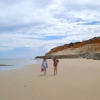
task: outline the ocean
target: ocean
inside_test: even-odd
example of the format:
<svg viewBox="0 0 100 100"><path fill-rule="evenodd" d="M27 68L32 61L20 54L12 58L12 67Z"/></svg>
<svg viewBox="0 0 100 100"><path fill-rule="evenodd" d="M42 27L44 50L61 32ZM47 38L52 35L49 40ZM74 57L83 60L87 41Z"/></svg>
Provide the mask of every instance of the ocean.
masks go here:
<svg viewBox="0 0 100 100"><path fill-rule="evenodd" d="M19 68L26 65L35 64L41 63L43 61L40 59L22 59L14 58L16 59L12 58L14 59L8 58L10 59L6 58L8 59L4 58L0 58L0 64L9 65L11 66L0 66L0 71L10 70L14 69Z"/></svg>

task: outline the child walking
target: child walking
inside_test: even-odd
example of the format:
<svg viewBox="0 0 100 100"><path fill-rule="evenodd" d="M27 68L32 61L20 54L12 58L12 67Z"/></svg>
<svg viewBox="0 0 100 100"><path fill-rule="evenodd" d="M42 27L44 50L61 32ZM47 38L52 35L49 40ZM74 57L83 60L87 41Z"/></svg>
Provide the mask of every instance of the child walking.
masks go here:
<svg viewBox="0 0 100 100"><path fill-rule="evenodd" d="M42 61L42 66L44 70L44 76L46 73L46 68L48 68L48 64L46 60L46 59L45 57L43 63Z"/></svg>

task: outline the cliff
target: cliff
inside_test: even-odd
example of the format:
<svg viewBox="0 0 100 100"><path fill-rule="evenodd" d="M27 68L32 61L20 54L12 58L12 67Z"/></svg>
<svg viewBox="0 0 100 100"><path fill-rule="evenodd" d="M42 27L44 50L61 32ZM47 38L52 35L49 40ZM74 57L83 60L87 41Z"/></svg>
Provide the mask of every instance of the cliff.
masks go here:
<svg viewBox="0 0 100 100"><path fill-rule="evenodd" d="M94 37L94 38L80 42L71 43L63 45L64 46L59 46L51 49L48 53L45 54L45 56L54 56L54 55L62 57L61 56L61 55L64 56L68 57L70 54L70 57L74 56L73 57L79 56L77 57L81 56L82 56L82 57L86 55L90 55L93 56L93 54L97 54L98 53L99 55L100 51L100 37Z"/></svg>

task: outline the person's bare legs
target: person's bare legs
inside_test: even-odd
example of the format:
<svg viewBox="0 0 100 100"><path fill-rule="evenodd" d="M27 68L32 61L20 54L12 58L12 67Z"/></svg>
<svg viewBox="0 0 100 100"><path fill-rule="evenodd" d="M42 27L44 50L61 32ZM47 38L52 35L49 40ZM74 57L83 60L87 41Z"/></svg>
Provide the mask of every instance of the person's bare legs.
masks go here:
<svg viewBox="0 0 100 100"><path fill-rule="evenodd" d="M54 76L55 74L56 68L55 67L57 66L54 66Z"/></svg>
<svg viewBox="0 0 100 100"><path fill-rule="evenodd" d="M54 66L54 75L57 74L57 66Z"/></svg>
<svg viewBox="0 0 100 100"><path fill-rule="evenodd" d="M55 66L55 71L57 75L57 66Z"/></svg>
<svg viewBox="0 0 100 100"><path fill-rule="evenodd" d="M44 76L46 73L46 68L44 71Z"/></svg>
<svg viewBox="0 0 100 100"><path fill-rule="evenodd" d="M45 73L46 75L46 71L45 69Z"/></svg>

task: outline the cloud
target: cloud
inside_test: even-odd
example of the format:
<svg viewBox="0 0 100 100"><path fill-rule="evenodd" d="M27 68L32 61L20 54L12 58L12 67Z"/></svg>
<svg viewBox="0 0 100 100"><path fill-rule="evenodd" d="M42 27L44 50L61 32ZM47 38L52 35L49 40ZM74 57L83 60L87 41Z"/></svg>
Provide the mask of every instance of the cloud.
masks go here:
<svg viewBox="0 0 100 100"><path fill-rule="evenodd" d="M0 0L0 52L5 54L9 52L13 52L13 56L17 49L20 53L20 49L24 51L22 52L26 52L28 53L25 54L30 55L28 52L34 51L33 56L37 54L44 54L50 50L52 48L56 46L63 45L72 42L80 41L88 39L93 37L100 36L100 1L98 0L74 0L76 1L70 0L19 0L15 1L11 0ZM35 52L36 50L37 52L36 54Z"/></svg>

